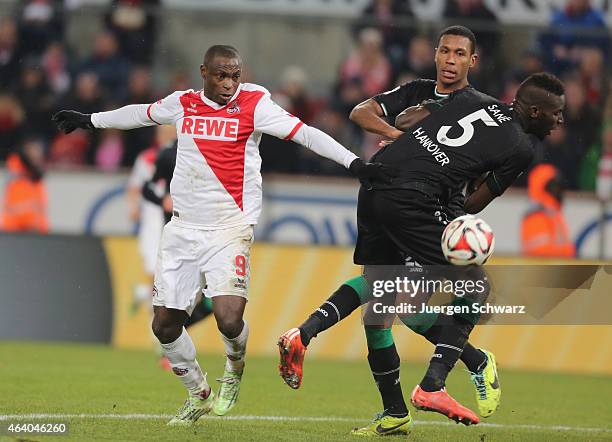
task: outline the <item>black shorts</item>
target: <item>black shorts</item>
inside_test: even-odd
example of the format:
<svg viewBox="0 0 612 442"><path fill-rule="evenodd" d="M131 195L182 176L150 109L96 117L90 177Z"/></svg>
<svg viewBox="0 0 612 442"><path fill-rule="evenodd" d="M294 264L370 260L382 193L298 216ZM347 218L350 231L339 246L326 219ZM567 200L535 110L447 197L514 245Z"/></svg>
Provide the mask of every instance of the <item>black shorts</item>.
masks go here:
<svg viewBox="0 0 612 442"><path fill-rule="evenodd" d="M447 207L441 204L439 198L428 195L420 191L403 189L399 190L366 190L362 187L359 193L357 214L358 236L354 256L354 263L364 265L386 265L401 264L408 265L412 262L422 265L443 265L448 264L441 250L441 237L445 227L458 213L450 215Z"/></svg>

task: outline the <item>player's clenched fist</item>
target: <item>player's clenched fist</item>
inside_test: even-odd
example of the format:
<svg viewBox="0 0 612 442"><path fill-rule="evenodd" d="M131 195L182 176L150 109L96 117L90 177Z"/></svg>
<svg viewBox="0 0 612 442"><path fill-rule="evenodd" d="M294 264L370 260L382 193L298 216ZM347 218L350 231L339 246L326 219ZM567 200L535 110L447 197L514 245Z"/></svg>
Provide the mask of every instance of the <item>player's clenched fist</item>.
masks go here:
<svg viewBox="0 0 612 442"><path fill-rule="evenodd" d="M94 127L91 121L91 114L84 114L76 111L68 110L62 110L53 115L52 119L56 124L59 130L63 131L67 134L78 128L92 130Z"/></svg>
<svg viewBox="0 0 612 442"><path fill-rule="evenodd" d="M372 180L390 184L395 175L393 170L389 166L379 163L366 163L358 157L349 165L349 170L353 175L357 177L362 184L370 185Z"/></svg>

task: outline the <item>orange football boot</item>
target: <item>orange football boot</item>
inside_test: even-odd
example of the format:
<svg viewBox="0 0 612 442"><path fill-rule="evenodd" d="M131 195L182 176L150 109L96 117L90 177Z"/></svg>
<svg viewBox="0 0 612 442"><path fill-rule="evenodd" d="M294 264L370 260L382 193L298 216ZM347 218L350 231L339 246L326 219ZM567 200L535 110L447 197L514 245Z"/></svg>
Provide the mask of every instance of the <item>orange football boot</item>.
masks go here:
<svg viewBox="0 0 612 442"><path fill-rule="evenodd" d="M280 337L278 343L280 357L279 372L280 375L288 386L294 389L298 389L301 385L302 379L303 362L306 349L302 342L299 328L292 328Z"/></svg>
<svg viewBox="0 0 612 442"><path fill-rule="evenodd" d="M449 395L444 387L439 391L431 392L427 392L421 389L420 385L417 385L412 392L411 397L411 402L418 410L433 411L444 415L458 423L460 422L467 426L474 424L478 424L480 421L477 415L469 409L463 406Z"/></svg>

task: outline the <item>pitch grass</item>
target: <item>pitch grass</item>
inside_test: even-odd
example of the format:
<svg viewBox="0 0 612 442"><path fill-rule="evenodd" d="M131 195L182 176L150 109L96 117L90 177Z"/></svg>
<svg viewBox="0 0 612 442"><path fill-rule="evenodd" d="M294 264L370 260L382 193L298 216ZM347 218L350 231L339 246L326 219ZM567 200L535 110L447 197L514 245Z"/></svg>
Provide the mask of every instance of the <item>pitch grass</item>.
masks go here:
<svg viewBox="0 0 612 442"><path fill-rule="evenodd" d="M306 361L304 385L297 391L290 390L277 375L277 359L249 357L239 403L232 412L232 416L282 416L340 418L336 421L303 421L203 418L191 429L166 428L166 418L152 419L77 418L57 419L69 422L69 436L55 437L34 435L0 436L0 440L84 441L107 440L133 441L248 440L309 440L357 440L347 433L354 426L366 423L382 408L366 362ZM105 346L0 342L0 415L44 414L173 414L186 397L183 387L172 375L159 369L154 352L119 350ZM417 441L495 441L612 440L612 379L608 377L531 373L506 370L500 367L503 400L501 409L485 423L500 425L466 427L454 424L438 414L411 411L418 422L408 439ZM475 408L472 386L460 362L448 381L449 391L464 404ZM424 367L403 363L402 382L406 398L423 373ZM219 355L199 356L200 364L208 370L211 383L222 373L223 357ZM585 427L605 429L608 431L583 431ZM5 428L9 420L0 420L0 425ZM575 427L561 430L554 426Z"/></svg>

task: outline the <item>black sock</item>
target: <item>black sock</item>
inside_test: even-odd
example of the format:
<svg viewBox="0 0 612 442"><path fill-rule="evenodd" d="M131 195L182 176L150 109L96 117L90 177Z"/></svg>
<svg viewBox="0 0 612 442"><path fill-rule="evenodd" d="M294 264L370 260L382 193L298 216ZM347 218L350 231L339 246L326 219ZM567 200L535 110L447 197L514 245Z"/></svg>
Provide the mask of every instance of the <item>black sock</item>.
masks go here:
<svg viewBox="0 0 612 442"><path fill-rule="evenodd" d="M461 355L473 326L470 322L460 317L454 316L446 318L447 325L442 326L439 335L435 350L426 373L420 384L421 388L426 391L437 391L444 387L447 376L450 371L454 366Z"/></svg>
<svg viewBox="0 0 612 442"><path fill-rule="evenodd" d="M487 359L485 354L467 342L460 357L461 361L465 364L469 371L474 373L480 370L486 366ZM424 337L433 344L437 344L442 327L439 325L434 325L422 334Z"/></svg>
<svg viewBox="0 0 612 442"><path fill-rule="evenodd" d="M299 327L302 342L306 347L312 338L317 336L317 334L329 328L349 315L361 305L360 298L353 288L347 285L342 285L318 309L314 311L304 323Z"/></svg>
<svg viewBox="0 0 612 442"><path fill-rule="evenodd" d="M203 302L198 302L195 307L191 315L187 319L184 325L186 329L187 328L202 320L213 312L205 306Z"/></svg>
<svg viewBox="0 0 612 442"><path fill-rule="evenodd" d="M400 359L396 350L395 343L389 347L381 349L369 349L368 360L374 379L380 392L384 408L388 414L397 417L405 417L408 412L403 396L400 381Z"/></svg>
<svg viewBox="0 0 612 442"><path fill-rule="evenodd" d="M462 352L461 359L464 363L470 372L475 373L481 370L486 366L487 360L485 353L471 345L472 344L467 343Z"/></svg>

